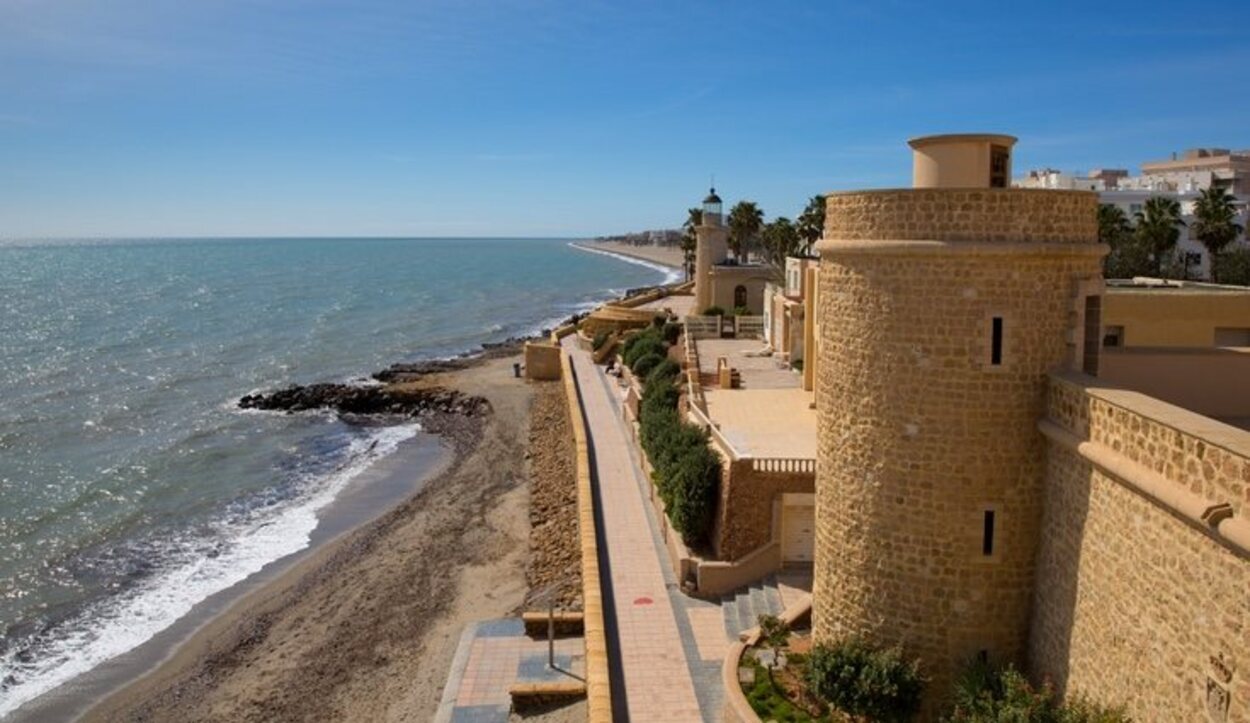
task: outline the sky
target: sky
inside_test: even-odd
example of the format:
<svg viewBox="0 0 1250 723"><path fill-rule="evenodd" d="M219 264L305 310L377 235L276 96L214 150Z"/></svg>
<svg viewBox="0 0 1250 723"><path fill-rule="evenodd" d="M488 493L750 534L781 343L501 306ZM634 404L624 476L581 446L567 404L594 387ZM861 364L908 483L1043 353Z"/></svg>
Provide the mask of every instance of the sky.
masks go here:
<svg viewBox="0 0 1250 723"><path fill-rule="evenodd" d="M297 236L588 236L678 226L714 180L726 203L754 199L770 217L797 215L808 197L825 191L910 185L909 137L934 133L988 131L1017 135L1014 169L1129 167L1195 146L1250 148L1250 96L1248 92L1250 2L1154 2L753 2L474 0L0 0L0 237Z"/></svg>

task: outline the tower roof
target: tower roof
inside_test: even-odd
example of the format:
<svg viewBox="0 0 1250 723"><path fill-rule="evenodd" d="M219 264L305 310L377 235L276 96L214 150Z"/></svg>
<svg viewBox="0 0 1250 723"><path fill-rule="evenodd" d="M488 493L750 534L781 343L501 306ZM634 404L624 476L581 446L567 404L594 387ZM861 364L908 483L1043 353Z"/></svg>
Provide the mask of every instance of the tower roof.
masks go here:
<svg viewBox="0 0 1250 723"><path fill-rule="evenodd" d="M703 201L703 203L722 203L722 199L716 194L714 186L709 189L709 194Z"/></svg>

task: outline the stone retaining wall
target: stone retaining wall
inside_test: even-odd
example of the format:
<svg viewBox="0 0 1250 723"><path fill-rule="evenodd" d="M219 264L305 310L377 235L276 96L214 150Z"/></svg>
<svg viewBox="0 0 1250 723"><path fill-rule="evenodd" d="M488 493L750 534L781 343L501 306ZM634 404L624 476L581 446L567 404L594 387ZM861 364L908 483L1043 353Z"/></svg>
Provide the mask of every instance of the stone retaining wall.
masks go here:
<svg viewBox="0 0 1250 723"><path fill-rule="evenodd" d="M722 480L714 534L715 549L719 560L731 561L738 560L772 541L774 531L774 504L782 493L814 493L816 476L812 473L770 473L754 471L752 459L727 460L723 467Z"/></svg>

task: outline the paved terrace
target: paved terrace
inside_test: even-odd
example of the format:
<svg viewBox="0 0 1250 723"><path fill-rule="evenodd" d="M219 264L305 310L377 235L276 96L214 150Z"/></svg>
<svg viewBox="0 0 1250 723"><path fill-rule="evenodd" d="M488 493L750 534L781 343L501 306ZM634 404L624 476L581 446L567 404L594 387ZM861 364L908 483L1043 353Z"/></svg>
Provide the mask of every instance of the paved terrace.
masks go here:
<svg viewBox="0 0 1250 723"><path fill-rule="evenodd" d="M691 295L673 295L642 304L636 308L652 310L659 313L667 309L671 310L677 317L681 318L696 313L694 309L695 297Z"/></svg>
<svg viewBox="0 0 1250 723"><path fill-rule="evenodd" d="M775 358L755 355L765 348L762 340L728 339L696 340L700 369L709 416L724 437L744 456L815 459L816 453L816 412L812 407L813 395L802 389L801 375ZM722 389L712 381L716 373L717 359L727 357L729 365L739 371L742 387L738 389Z"/></svg>

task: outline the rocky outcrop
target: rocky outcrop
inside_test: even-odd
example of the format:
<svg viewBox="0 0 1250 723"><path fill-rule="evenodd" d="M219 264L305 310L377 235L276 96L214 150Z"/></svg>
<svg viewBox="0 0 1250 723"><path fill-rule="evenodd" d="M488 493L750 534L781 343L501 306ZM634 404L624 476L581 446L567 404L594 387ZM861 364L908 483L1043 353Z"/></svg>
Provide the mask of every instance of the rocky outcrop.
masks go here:
<svg viewBox="0 0 1250 723"><path fill-rule="evenodd" d="M489 403L486 399L439 387L418 389L410 389L381 386L372 387L325 383L305 386L293 386L267 394L246 395L238 401L239 408L293 412L317 409L332 409L347 415L392 415L413 418L436 414L452 414L471 417L486 414L489 410Z"/></svg>

